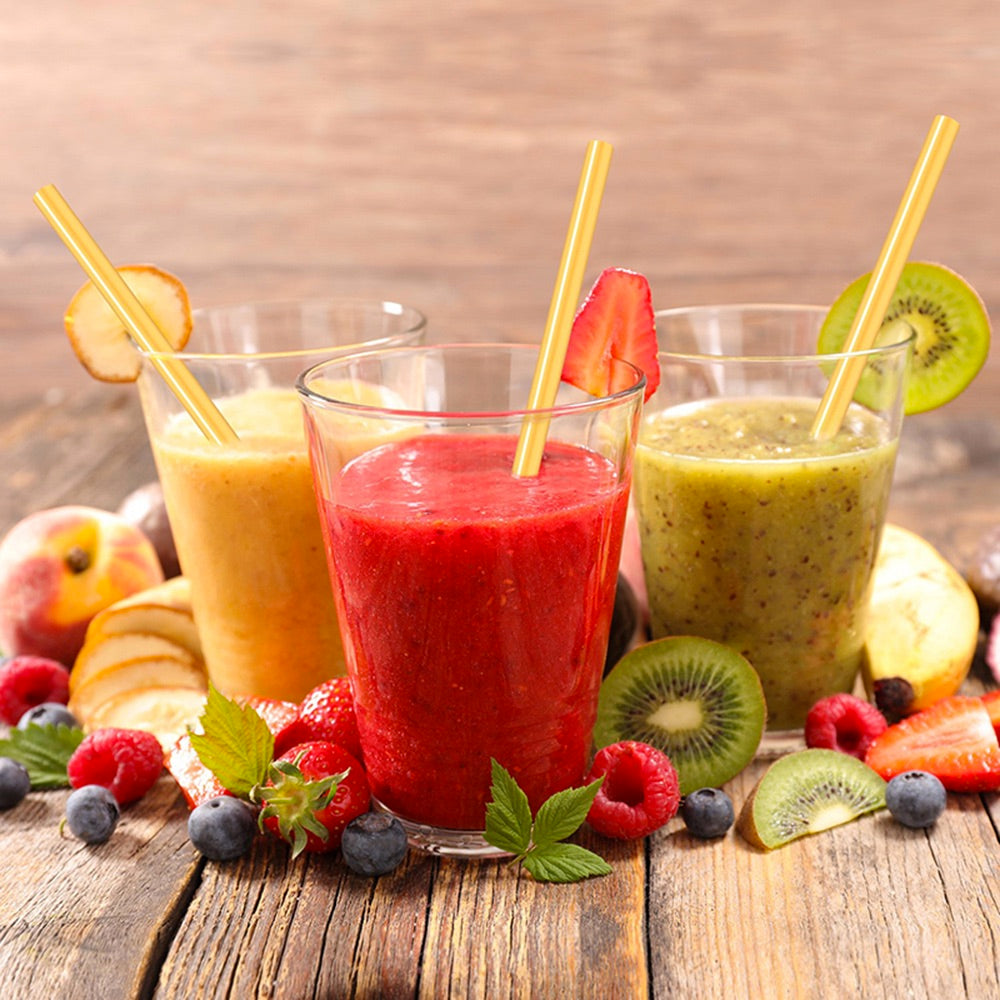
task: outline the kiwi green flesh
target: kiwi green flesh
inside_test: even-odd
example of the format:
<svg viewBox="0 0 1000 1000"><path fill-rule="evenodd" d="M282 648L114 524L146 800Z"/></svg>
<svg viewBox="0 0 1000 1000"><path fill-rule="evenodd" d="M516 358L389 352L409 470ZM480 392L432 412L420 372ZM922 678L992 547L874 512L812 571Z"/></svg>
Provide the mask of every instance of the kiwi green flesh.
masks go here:
<svg viewBox="0 0 1000 1000"><path fill-rule="evenodd" d="M909 261L904 268L876 340L878 347L900 342L912 333L914 341L903 408L907 414L920 413L941 406L961 393L981 369L987 357L990 340L990 322L982 302L973 288L958 275L942 265ZM818 346L821 353L837 352L843 348L870 277L868 273L853 281L831 306L820 333ZM877 405L879 373L870 364L861 381L856 399L865 405Z"/></svg>
<svg viewBox="0 0 1000 1000"><path fill-rule="evenodd" d="M862 761L841 752L815 748L796 752L779 759L769 767L746 802L738 823L741 833L751 842L767 849L779 847L801 837L821 832L883 808L885 804L885 781Z"/></svg>
<svg viewBox="0 0 1000 1000"><path fill-rule="evenodd" d="M753 757L760 742L767 714L759 678L749 662L735 650L708 639L684 636L659 639L634 648L619 661L602 683L593 742L600 747L624 740L636 740L659 748L670 758L677 771L682 795L701 787L719 787L743 769Z"/></svg>

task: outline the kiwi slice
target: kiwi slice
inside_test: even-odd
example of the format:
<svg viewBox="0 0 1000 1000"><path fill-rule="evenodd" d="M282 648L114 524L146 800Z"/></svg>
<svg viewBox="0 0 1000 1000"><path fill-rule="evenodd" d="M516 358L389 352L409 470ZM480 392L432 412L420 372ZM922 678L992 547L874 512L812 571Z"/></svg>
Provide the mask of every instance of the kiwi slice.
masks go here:
<svg viewBox="0 0 1000 1000"><path fill-rule="evenodd" d="M977 293L961 276L941 265L923 262L908 262L904 268L876 340L877 346L901 342L912 332L915 339L904 403L905 413L913 414L933 409L958 396L982 368L988 353L991 329L987 312ZM820 332L818 349L822 353L838 352L843 348L870 277L867 273L858 278L845 289L830 308ZM859 385L858 400L863 403L877 398L879 374L870 365Z"/></svg>
<svg viewBox="0 0 1000 1000"><path fill-rule="evenodd" d="M886 782L874 771L857 758L834 750L816 748L798 751L778 759L763 775L744 804L736 826L746 840L758 847L769 850L806 835L822 832L884 807Z"/></svg>
<svg viewBox="0 0 1000 1000"><path fill-rule="evenodd" d="M618 661L601 685L594 741L599 748L623 740L641 741L664 751L677 769L682 796L701 787L719 787L744 768L754 756L762 735L766 718L765 701L759 677L748 661L736 651L713 640L684 636L657 639L634 648Z"/></svg>

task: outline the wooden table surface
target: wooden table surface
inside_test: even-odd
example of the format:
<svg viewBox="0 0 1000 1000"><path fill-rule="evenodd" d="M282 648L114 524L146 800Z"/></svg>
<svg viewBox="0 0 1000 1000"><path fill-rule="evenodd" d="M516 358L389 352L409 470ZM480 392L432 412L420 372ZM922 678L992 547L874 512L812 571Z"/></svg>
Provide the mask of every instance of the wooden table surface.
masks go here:
<svg viewBox="0 0 1000 1000"><path fill-rule="evenodd" d="M30 202L37 187L55 182L117 264L150 260L182 276L196 305L328 293L398 298L427 312L431 339L537 339L546 312L585 145L596 136L616 146L587 276L612 263L647 273L657 308L708 301L827 301L873 263L933 115L948 112L963 126L913 253L960 270L1000 314L1000 215L996 196L1000 6L992 0L789 1L645 4L474 2L455 8L390 0L355 4L313 0L261 5L55 0L42 6L4 3L0 31L5 180L0 198L0 533L28 512L68 501L110 506L153 473L133 390L94 385L74 361L61 330L61 313L83 275ZM126 811L116 838L96 849L58 835L65 793L36 793L0 821L0 997L183 997L996 997L1000 991L999 796L955 796L932 832L906 831L879 815L762 855L732 835L715 844L694 843L677 820L640 846L581 837L613 862L613 875L571 886L538 885L502 863L456 863L413 854L393 876L372 882L349 875L337 858L296 860L264 844L241 863L203 864L186 840L184 803L166 777L151 796ZM925 534L963 568L980 533L1000 519L1000 364L994 356L971 388L947 408L908 422L893 498L892 519ZM764 765L754 764L729 787L739 805Z"/></svg>

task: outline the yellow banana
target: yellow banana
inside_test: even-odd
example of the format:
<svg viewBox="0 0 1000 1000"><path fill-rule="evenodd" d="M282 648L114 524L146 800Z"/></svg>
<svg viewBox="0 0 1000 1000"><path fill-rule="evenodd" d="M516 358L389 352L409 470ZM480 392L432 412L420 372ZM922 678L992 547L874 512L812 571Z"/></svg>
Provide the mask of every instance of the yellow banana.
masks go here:
<svg viewBox="0 0 1000 1000"><path fill-rule="evenodd" d="M968 674L977 646L979 630L979 609L973 592L959 572L925 539L894 524L886 524L876 562L862 670L866 690L886 716L899 717L924 708L956 692Z"/></svg>

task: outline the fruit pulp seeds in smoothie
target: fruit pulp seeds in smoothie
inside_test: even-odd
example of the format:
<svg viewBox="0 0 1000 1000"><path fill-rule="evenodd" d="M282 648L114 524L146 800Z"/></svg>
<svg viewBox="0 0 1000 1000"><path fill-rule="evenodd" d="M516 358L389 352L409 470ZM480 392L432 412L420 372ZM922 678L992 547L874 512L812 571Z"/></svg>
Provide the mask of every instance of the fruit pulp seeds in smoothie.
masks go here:
<svg viewBox="0 0 1000 1000"><path fill-rule="evenodd" d="M325 502L331 562L369 779L376 799L405 819L445 829L482 831L491 780L491 756L509 770L536 809L554 791L581 783L586 768L611 617L629 485L604 457L583 448L549 441L538 477L515 478L511 473L516 436L422 435L375 448L345 466L336 502Z"/></svg>
<svg viewBox="0 0 1000 1000"><path fill-rule="evenodd" d="M229 696L244 694L298 701L317 684L344 671L343 653L308 460L301 404L292 389L267 388L223 399L218 405L239 436L239 444L219 446L207 440L184 413L173 418L151 441L183 572L191 580L192 604L213 685Z"/></svg>
<svg viewBox="0 0 1000 1000"><path fill-rule="evenodd" d="M724 642L747 656L762 678L771 730L800 729L810 706L823 695L852 689L860 662L870 582L893 475L896 447L878 418L855 406L832 441L813 441L810 430L817 403L807 399L713 399L672 408L648 417L641 431L636 456L635 495L653 635L694 634Z"/></svg>

